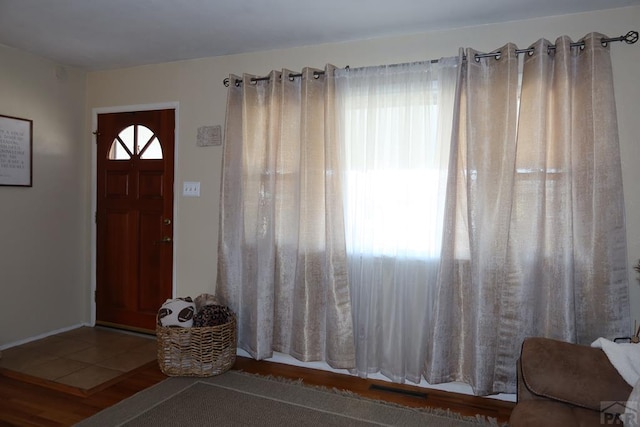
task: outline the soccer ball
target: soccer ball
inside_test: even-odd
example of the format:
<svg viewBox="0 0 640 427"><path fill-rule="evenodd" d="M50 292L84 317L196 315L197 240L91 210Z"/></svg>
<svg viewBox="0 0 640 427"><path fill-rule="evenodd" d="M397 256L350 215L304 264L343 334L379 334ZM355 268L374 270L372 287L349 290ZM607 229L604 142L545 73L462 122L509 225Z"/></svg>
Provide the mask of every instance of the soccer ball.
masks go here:
<svg viewBox="0 0 640 427"><path fill-rule="evenodd" d="M167 326L189 327L193 326L193 320L195 312L195 303L188 297L186 298L179 298L174 300L168 299L161 307L158 313L158 321L160 326L169 327Z"/></svg>

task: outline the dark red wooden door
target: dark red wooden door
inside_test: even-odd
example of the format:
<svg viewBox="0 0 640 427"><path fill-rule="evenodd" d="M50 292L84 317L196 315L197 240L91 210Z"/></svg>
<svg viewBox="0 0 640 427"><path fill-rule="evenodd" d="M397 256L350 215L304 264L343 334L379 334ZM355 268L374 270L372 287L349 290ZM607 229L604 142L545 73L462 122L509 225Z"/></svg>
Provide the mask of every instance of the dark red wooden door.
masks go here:
<svg viewBox="0 0 640 427"><path fill-rule="evenodd" d="M136 330L154 330L156 313L163 302L172 296L173 256L173 203L175 110L164 110L98 114L97 144L97 169L96 256L96 320L98 324L114 325Z"/></svg>

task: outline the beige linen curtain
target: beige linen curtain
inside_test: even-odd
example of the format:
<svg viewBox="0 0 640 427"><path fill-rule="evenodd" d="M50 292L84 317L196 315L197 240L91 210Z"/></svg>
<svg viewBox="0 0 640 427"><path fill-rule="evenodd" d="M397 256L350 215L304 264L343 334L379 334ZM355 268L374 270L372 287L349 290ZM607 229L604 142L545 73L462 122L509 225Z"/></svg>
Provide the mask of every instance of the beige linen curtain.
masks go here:
<svg viewBox="0 0 640 427"><path fill-rule="evenodd" d="M255 81L251 75L231 76L231 82L241 79L241 84L231 85L228 96L222 184L217 293L223 303L229 305L238 315L238 346L257 359L269 358L276 351L291 355L302 361L325 361L334 368L351 368L355 367L353 334L346 262L340 172L336 165L338 155L335 138L333 66L327 66L324 74L312 69L304 69L301 77L290 77L291 71L271 72L268 81Z"/></svg>
<svg viewBox="0 0 640 427"><path fill-rule="evenodd" d="M630 333L625 222L618 138L609 49L600 43L601 34L590 34L584 38L584 48L571 47L568 36L557 39L553 50L545 39L533 44L533 52L518 58L513 43L500 48L500 58L475 58L476 51L468 49L459 82L458 106L455 121L441 265L435 299L434 319L425 368L425 378L431 383L462 381L471 385L476 394L516 391L516 363L523 339L528 336L544 336L586 345L599 336L611 338Z"/></svg>

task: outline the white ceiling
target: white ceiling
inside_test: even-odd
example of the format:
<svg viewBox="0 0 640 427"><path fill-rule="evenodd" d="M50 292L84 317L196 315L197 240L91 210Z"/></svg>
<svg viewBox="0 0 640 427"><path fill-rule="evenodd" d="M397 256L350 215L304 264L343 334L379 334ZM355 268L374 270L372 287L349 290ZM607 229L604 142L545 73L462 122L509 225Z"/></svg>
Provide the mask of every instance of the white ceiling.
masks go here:
<svg viewBox="0 0 640 427"><path fill-rule="evenodd" d="M449 28L453 28L627 6L638 4L639 0L314 0L51 0L0 0L0 44L28 51L66 65L92 70L106 69L324 43L381 37Z"/></svg>

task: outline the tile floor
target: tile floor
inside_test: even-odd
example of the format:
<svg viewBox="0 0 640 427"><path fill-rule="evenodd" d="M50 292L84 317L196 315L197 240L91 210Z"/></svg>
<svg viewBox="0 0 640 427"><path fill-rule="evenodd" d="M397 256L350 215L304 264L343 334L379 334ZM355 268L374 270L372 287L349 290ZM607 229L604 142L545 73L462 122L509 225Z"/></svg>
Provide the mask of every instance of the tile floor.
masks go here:
<svg viewBox="0 0 640 427"><path fill-rule="evenodd" d="M113 329L98 327L82 327L73 330L18 346L3 350L0 360L0 368L51 382L84 390L89 390L157 359L155 336L127 333Z"/></svg>

